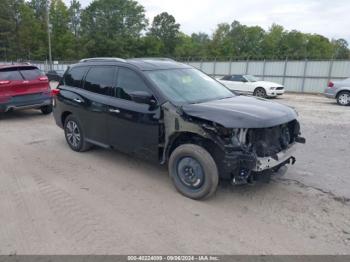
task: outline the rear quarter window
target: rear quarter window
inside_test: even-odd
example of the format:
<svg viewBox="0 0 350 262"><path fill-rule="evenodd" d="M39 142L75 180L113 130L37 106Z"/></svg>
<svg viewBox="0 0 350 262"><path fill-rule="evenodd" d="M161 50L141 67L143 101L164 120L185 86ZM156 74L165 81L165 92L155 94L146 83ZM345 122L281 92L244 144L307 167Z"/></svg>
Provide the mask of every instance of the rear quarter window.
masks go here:
<svg viewBox="0 0 350 262"><path fill-rule="evenodd" d="M64 84L67 86L76 87L81 88L82 82L82 80L88 68L86 67L75 67L71 69L65 74L64 80Z"/></svg>
<svg viewBox="0 0 350 262"><path fill-rule="evenodd" d="M10 81L23 80L22 76L21 75L17 70L18 69L14 69L8 68L10 69L4 69L0 70L0 80L6 80Z"/></svg>

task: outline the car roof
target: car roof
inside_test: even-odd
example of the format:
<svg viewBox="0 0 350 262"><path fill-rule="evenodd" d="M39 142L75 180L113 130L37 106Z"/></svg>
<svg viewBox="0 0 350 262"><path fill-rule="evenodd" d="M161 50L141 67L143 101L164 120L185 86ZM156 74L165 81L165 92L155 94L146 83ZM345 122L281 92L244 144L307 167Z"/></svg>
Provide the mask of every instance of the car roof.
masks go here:
<svg viewBox="0 0 350 262"><path fill-rule="evenodd" d="M181 63L175 61L167 58L136 58L124 60L116 57L114 61L113 58L92 58L90 59L84 59L80 61L77 65L94 65L109 64L126 65L130 65L137 68L142 71L162 70L169 69L185 69L192 68L191 66Z"/></svg>
<svg viewBox="0 0 350 262"><path fill-rule="evenodd" d="M22 68L26 67L33 68L37 68L36 66L28 64L0 64L0 69L13 68L20 68L18 67Z"/></svg>

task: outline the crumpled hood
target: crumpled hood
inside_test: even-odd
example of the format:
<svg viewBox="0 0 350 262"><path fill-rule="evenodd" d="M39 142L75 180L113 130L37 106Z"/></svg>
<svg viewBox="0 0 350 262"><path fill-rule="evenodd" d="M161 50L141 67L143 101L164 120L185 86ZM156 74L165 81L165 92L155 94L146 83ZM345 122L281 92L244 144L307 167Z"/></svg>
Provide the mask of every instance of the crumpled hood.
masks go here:
<svg viewBox="0 0 350 262"><path fill-rule="evenodd" d="M220 100L216 100L197 104L192 104L184 105L182 108L185 113L191 116L214 122L228 128L264 128L276 126L285 123L289 122L297 118L297 113L291 108L287 106L274 102L259 98L243 96L233 96L235 97Z"/></svg>

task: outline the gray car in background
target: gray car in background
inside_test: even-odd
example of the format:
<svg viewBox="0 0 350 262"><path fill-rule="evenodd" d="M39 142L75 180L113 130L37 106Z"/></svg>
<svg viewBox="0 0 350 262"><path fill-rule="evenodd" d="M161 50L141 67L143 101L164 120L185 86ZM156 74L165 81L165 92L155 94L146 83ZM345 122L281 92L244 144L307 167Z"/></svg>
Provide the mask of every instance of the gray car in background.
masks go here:
<svg viewBox="0 0 350 262"><path fill-rule="evenodd" d="M325 89L324 94L326 97L336 99L338 104L344 106L350 105L350 78L344 80L335 82L329 82L328 87Z"/></svg>

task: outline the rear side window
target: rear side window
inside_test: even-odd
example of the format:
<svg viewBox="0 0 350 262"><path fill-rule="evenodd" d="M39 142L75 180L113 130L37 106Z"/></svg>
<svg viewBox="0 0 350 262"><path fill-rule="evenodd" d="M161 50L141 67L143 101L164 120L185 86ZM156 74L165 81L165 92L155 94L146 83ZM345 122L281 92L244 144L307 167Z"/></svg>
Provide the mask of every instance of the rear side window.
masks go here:
<svg viewBox="0 0 350 262"><path fill-rule="evenodd" d="M77 67L73 68L65 75L64 82L65 85L73 87L77 87L80 88L81 86L82 80L88 68L86 67Z"/></svg>
<svg viewBox="0 0 350 262"><path fill-rule="evenodd" d="M23 80L22 76L21 75L17 70L18 69L14 69L8 68L10 69L4 69L0 70L0 80L6 80L10 81Z"/></svg>
<svg viewBox="0 0 350 262"><path fill-rule="evenodd" d="M129 69L125 68L120 68L118 74L118 79L117 83L116 96L119 98L127 100L131 100L131 98L129 94L136 91L142 91L149 92L149 91L146 85L141 77L135 72Z"/></svg>
<svg viewBox="0 0 350 262"><path fill-rule="evenodd" d="M107 95L112 95L113 93L113 89L115 76L116 68L115 66L101 66L97 67L92 67L87 74L85 79L84 88L85 90L100 94Z"/></svg>
<svg viewBox="0 0 350 262"><path fill-rule="evenodd" d="M25 80L34 80L39 78L39 77L44 75L42 71L37 68L20 68L19 70L22 75L23 76Z"/></svg>

